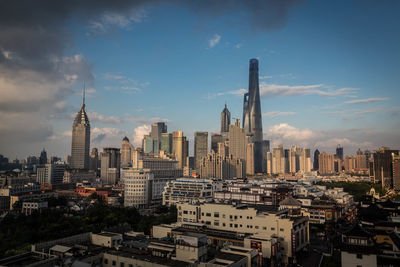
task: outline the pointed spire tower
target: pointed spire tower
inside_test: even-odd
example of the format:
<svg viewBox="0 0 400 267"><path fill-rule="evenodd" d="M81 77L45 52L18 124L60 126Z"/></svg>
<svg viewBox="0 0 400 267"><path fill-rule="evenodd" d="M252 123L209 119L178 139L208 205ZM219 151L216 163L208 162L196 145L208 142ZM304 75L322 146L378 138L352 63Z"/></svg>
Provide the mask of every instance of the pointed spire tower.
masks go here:
<svg viewBox="0 0 400 267"><path fill-rule="evenodd" d="M231 115L227 107L227 105L225 101L225 106L222 112L221 113L221 134L229 132L230 119Z"/></svg>
<svg viewBox="0 0 400 267"><path fill-rule="evenodd" d="M84 84L82 102L82 106L80 110L77 114L73 123L72 132L71 162L71 169L78 169L87 170L89 167L89 161L90 139L90 123L87 114L85 110L85 82Z"/></svg>

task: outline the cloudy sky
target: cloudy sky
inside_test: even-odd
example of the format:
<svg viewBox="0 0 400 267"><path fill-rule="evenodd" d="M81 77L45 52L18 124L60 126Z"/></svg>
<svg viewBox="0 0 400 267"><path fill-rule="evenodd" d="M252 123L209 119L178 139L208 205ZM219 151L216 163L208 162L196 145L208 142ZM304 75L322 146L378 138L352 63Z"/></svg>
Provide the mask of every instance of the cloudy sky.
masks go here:
<svg viewBox="0 0 400 267"><path fill-rule="evenodd" d="M250 58L259 58L261 100L264 135L275 145L282 143L286 146L299 145L332 153L337 144L344 146L345 153L354 153L357 148L374 149L383 145L399 149L400 131L400 33L400 2L395 0L372 1L262 0L245 1L235 0L163 0L110 1L106 0L67 1L49 0L27 1L0 1L0 153L11 158L38 155L43 147L52 155L64 156L70 152L72 120L81 105L81 95L84 80L87 88L87 109L92 128L91 147L118 146L125 135L138 145L143 134L148 132L150 124L157 121L167 121L169 131L182 130L192 140L194 131L218 132L220 115L226 101L234 119L242 117L243 94L248 86L248 62Z"/></svg>

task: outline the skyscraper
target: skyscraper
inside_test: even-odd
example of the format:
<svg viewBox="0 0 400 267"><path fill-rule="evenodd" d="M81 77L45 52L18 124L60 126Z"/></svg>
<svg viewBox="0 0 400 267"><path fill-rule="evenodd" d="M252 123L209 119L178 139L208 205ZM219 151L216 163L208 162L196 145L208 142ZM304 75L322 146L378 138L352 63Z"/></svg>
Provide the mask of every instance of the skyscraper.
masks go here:
<svg viewBox="0 0 400 267"><path fill-rule="evenodd" d="M71 160L71 169L82 169L87 170L89 167L89 160L90 138L90 125L85 109L85 90L83 96L82 106L80 110L77 114L73 123L72 132Z"/></svg>
<svg viewBox="0 0 400 267"><path fill-rule="evenodd" d="M120 149L118 148L103 148L103 152L101 154L101 180L104 182L108 184L114 184L119 180L120 176L120 170L121 156Z"/></svg>
<svg viewBox="0 0 400 267"><path fill-rule="evenodd" d="M194 169L199 170L201 162L201 159L206 156L207 156L208 152L208 132L195 132L194 137Z"/></svg>
<svg viewBox="0 0 400 267"><path fill-rule="evenodd" d="M225 106L222 112L221 113L221 134L229 132L230 118L231 115L228 109L226 103Z"/></svg>
<svg viewBox="0 0 400 267"><path fill-rule="evenodd" d="M161 141L162 133L166 133L167 131L167 127L165 123L163 122L152 123L150 137L152 137L154 146L153 149L153 153L157 154L158 153L161 146Z"/></svg>
<svg viewBox="0 0 400 267"><path fill-rule="evenodd" d="M340 146L340 143L336 149L336 152L335 157L341 160L342 161L344 160L343 153L343 147Z"/></svg>
<svg viewBox="0 0 400 267"><path fill-rule="evenodd" d="M170 133L162 133L161 136L161 150L162 150L168 155L172 153L172 134Z"/></svg>
<svg viewBox="0 0 400 267"><path fill-rule="evenodd" d="M131 162L132 146L130 143L129 139L125 136L122 141L121 158L121 167L126 167L131 166Z"/></svg>
<svg viewBox="0 0 400 267"><path fill-rule="evenodd" d="M177 160L178 162L178 168L181 169L186 166L186 159L188 150L187 147L186 137L184 136L182 131L176 131L172 133L173 142L172 151L172 152Z"/></svg>
<svg viewBox="0 0 400 267"><path fill-rule="evenodd" d="M47 164L47 153L44 148L43 149L40 154L39 160L39 164L42 165Z"/></svg>
<svg viewBox="0 0 400 267"><path fill-rule="evenodd" d="M212 134L211 139L211 150L212 150L216 153L218 153L218 143L222 142L223 140L223 139L222 135L218 134ZM229 132L229 129L228 130Z"/></svg>
<svg viewBox="0 0 400 267"><path fill-rule="evenodd" d="M246 152L248 140L245 129L241 128L240 125L239 119L236 119L236 120L235 124L230 125L229 128L229 152L234 158L239 159L246 160Z"/></svg>
<svg viewBox="0 0 400 267"><path fill-rule="evenodd" d="M263 139L262 130L262 123L261 110L260 99L259 84L258 63L258 59L250 59L249 76L249 91L244 94L243 117L243 127L248 135L252 135L253 137L254 146L255 172L262 172L263 153L262 144Z"/></svg>
<svg viewBox="0 0 400 267"><path fill-rule="evenodd" d="M313 168L314 171L318 171L319 169L319 155L320 153L318 149L316 149L314 153L314 157Z"/></svg>
<svg viewBox="0 0 400 267"><path fill-rule="evenodd" d="M92 150L90 154L90 160L89 169L92 170L97 171L98 169L99 162L98 153L98 149L96 148L92 148Z"/></svg>

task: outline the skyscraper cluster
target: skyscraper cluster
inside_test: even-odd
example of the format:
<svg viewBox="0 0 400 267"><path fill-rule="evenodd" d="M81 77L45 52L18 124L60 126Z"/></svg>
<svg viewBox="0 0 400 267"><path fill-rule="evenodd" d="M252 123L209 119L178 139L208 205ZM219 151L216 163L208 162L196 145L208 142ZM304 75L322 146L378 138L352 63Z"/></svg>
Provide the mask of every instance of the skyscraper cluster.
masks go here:
<svg viewBox="0 0 400 267"><path fill-rule="evenodd" d="M310 149L293 146L289 149L284 149L282 144L277 147L273 148L272 152L267 152L267 161L266 159L267 167L267 174L287 174L292 173L292 174L300 172L301 173L306 173L310 172L312 168L310 154Z"/></svg>

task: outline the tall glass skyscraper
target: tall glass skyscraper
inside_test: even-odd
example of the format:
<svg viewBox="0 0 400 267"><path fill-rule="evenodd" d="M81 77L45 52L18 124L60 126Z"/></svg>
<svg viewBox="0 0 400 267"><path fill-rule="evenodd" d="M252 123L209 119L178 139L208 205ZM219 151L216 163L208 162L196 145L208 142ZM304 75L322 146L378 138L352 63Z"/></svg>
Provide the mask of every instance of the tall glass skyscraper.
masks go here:
<svg viewBox="0 0 400 267"><path fill-rule="evenodd" d="M263 144L262 121L260 99L259 84L258 61L257 59L251 59L249 69L249 91L244 94L243 117L243 127L246 131L247 135L251 135L254 143L254 156L255 172L262 172L263 170L262 166L263 158Z"/></svg>
<svg viewBox="0 0 400 267"><path fill-rule="evenodd" d="M82 106L80 110L77 114L73 123L72 132L71 162L71 169L82 169L87 170L89 167L89 161L90 139L90 124L85 109L85 92L83 92L83 97Z"/></svg>

